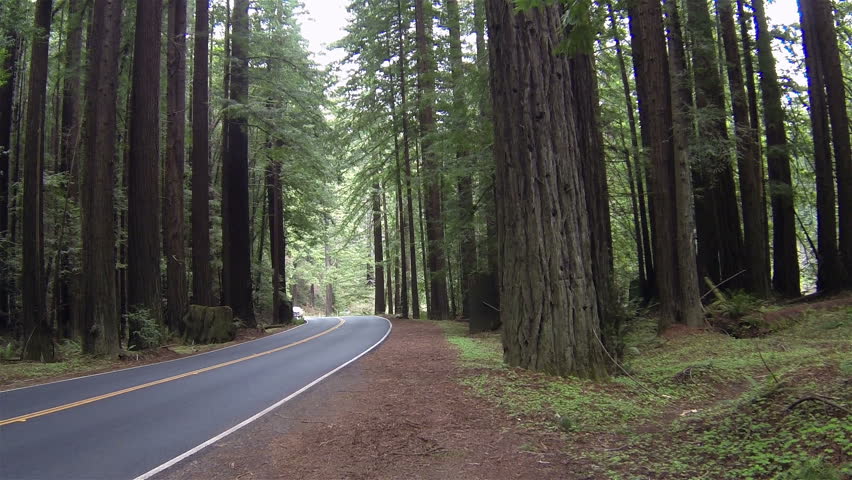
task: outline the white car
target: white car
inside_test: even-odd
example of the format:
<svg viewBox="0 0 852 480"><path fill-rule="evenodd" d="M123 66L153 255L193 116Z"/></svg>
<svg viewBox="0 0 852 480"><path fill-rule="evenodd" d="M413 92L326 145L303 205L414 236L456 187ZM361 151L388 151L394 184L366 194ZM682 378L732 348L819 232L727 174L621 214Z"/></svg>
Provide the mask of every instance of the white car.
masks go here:
<svg viewBox="0 0 852 480"><path fill-rule="evenodd" d="M296 320L304 320L304 312L302 308L298 306L294 306L293 309L293 319Z"/></svg>

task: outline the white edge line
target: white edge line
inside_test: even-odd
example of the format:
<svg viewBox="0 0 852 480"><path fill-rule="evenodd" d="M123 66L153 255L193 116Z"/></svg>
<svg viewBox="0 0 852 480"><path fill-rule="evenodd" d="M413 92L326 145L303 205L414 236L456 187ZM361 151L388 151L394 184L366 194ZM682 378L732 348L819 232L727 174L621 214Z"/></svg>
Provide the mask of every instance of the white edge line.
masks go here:
<svg viewBox="0 0 852 480"><path fill-rule="evenodd" d="M134 480L145 480L191 456L255 421L306 391L328 377L352 363L371 351L383 342L391 332L392 328L392 324L388 319L381 317L373 317L385 319L388 324L388 330L380 340L353 358L335 368L293 393L240 423L174 458L135 478Z"/></svg>
<svg viewBox="0 0 852 480"><path fill-rule="evenodd" d="M77 380L116 373L153 366L194 358L205 355L248 344L257 341L290 332L308 324L309 319L305 317L305 323L289 329L259 338L243 342L237 343L224 347L193 354L169 360L141 365L81 376L32 385L5 390L0 390L0 394L21 390L49 385ZM315 317L318 318L327 318L325 317Z"/></svg>

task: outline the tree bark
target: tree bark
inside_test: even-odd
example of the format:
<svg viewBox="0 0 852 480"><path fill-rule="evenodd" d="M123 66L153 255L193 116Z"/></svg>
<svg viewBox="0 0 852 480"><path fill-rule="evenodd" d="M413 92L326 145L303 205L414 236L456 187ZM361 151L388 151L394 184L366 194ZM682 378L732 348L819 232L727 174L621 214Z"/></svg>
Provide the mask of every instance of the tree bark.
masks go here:
<svg viewBox="0 0 852 480"><path fill-rule="evenodd" d="M508 364L555 374L597 378L606 375L604 354L599 341L600 315L591 265L593 253L588 241L590 233L576 132L574 113L569 61L555 51L560 42L561 18L559 6L537 7L524 13L516 12L510 0L489 0L486 4L492 73L491 84L495 123L494 155L497 168L497 197L502 199L498 217L501 307L503 331L504 359Z"/></svg>
<svg viewBox="0 0 852 480"><path fill-rule="evenodd" d="M167 48L168 60L167 97L167 138L164 185L163 248L166 259L166 271L167 277L165 322L173 331L180 330L182 318L188 307L186 272L186 261L184 247L184 200L183 195L185 151L186 97L186 0L170 0L168 14L168 43Z"/></svg>
<svg viewBox="0 0 852 480"><path fill-rule="evenodd" d="M766 210L762 167L758 144L757 132L751 125L748 101L740 58L733 13L732 0L718 0L717 7L725 50L725 56L736 135L740 191L744 231L745 275L744 284L751 293L763 298L768 297L771 289L767 266L769 262Z"/></svg>
<svg viewBox="0 0 852 480"><path fill-rule="evenodd" d="M769 188L773 221L773 287L776 292L785 297L795 297L800 295L799 265L795 223L795 215L789 153L784 123L785 116L781 101L781 91L775 67L775 61L771 48L771 40L766 19L763 0L753 0L757 34L756 39L760 76L760 86L762 91L763 111L766 138Z"/></svg>
<svg viewBox="0 0 852 480"><path fill-rule="evenodd" d="M0 241L2 245L0 249L0 328L4 328L10 325L11 313L11 307L9 293L11 289L10 280L12 275L9 267L10 247L5 243L9 240L10 220L9 212L10 200L10 177L12 173L10 162L12 147L12 130L16 88L19 81L18 61L19 57L20 35L17 30L13 30L7 38L9 47L3 60L3 71L8 73L9 77L0 87ZM8 4L14 9L18 4Z"/></svg>
<svg viewBox="0 0 852 480"><path fill-rule="evenodd" d="M708 277L716 284L726 280L725 288L734 289L742 287L742 276L737 276L743 268L743 242L731 159L729 155L724 93L713 33L714 25L705 0L687 0L687 30L690 36L691 62L694 77L695 115L691 120L696 128L694 152L705 152L692 155L696 161L691 162L694 181L695 214L698 242L698 267L701 278ZM673 21L677 22L675 3L668 3ZM689 84L688 76L684 76L681 81Z"/></svg>
<svg viewBox="0 0 852 480"><path fill-rule="evenodd" d="M119 349L118 326L118 309L115 279L115 252L113 170L116 152L116 103L121 32L122 0L95 0L89 44L89 69L87 81L86 138L87 153L81 190L82 216L83 262L82 314L84 334L83 352L99 355L116 356Z"/></svg>
<svg viewBox="0 0 852 480"><path fill-rule="evenodd" d="M383 187L381 197L385 243L384 252L387 252L384 264L385 269L386 285L385 291L386 295L386 311L390 314L394 314L394 287L399 278L393 280L392 269L391 265L396 262L390 260L393 256L393 250L391 244L391 232L388 221L388 211L386 195L386 187Z"/></svg>
<svg viewBox="0 0 852 480"><path fill-rule="evenodd" d="M839 233L839 249L845 272L846 287L852 286L852 146L850 146L850 126L847 109L848 103L841 62L831 2L827 0L801 0L812 5L813 19L820 48L819 62L822 66L824 84L826 92L837 178Z"/></svg>
<svg viewBox="0 0 852 480"><path fill-rule="evenodd" d="M573 109L577 131L577 146L583 154L579 156L580 164L579 168L585 189L585 197L590 232L591 264L596 293L601 336L604 344L611 355L618 357L621 352L620 340L621 320L614 308L612 239L608 189L603 137L600 126L599 90L593 51L593 37L581 38L575 44L578 51L569 57L569 70L573 101L566 108Z"/></svg>
<svg viewBox="0 0 852 480"><path fill-rule="evenodd" d="M432 140L430 137L435 129L433 108L435 92L434 74L435 70L432 56L431 35L427 34L428 29L431 33L432 11L430 0L427 8L426 0L414 0L417 54L417 73L419 97L419 116L421 148L425 176L422 178L425 189L425 209L428 264L425 268L429 273L430 291L427 316L431 319L445 319L449 317L449 311L446 274L446 258L444 250L444 238L443 211L441 191L441 170L438 159L431 149Z"/></svg>
<svg viewBox="0 0 852 480"><path fill-rule="evenodd" d="M386 309L384 266L384 255L382 235L382 217L380 184L373 185L372 200L372 205L373 215L372 220L374 252L374 264L375 306L375 314L385 313Z"/></svg>
<svg viewBox="0 0 852 480"><path fill-rule="evenodd" d="M703 318L697 287L697 276L690 219L692 206L689 168L686 155L675 156L673 113L676 107L680 116L684 107L682 94L678 96L678 105L674 106L672 100L672 87L667 59L660 4L652 0L635 0L629 3L630 28L633 39L640 118L644 140L647 147L650 166L649 185L651 202L655 271L661 306L660 332L674 322L700 326Z"/></svg>
<svg viewBox="0 0 852 480"><path fill-rule="evenodd" d="M459 166L465 172L457 181L457 188L460 232L459 230L460 284L462 311L462 317L470 318L469 295L477 265L477 246L474 225L475 212L473 198L473 179L470 173L472 166L468 165L469 152L464 147L464 143L468 141L469 123L462 84L464 77L459 7L458 0L446 0L446 4L449 32L451 74L453 94L453 111L451 117L453 134L456 139L456 159Z"/></svg>
<svg viewBox="0 0 852 480"><path fill-rule="evenodd" d="M208 58L209 16L209 0L196 0L196 7L192 89L192 191L191 210L192 248L192 302L197 305L214 306L212 273L211 269L209 191L210 184L209 163L209 94L208 85L209 69Z"/></svg>
<svg viewBox="0 0 852 480"><path fill-rule="evenodd" d="M814 149L814 161L816 181L817 213L817 242L818 248L817 291L822 292L839 290L844 282L845 272L839 256L837 240L837 219L835 213L835 194L827 100L824 84L825 72L821 60L823 56L817 31L825 27L816 23L813 4L808 0L799 0L800 24L802 28L802 38L806 69L808 88L809 108Z"/></svg>
<svg viewBox="0 0 852 480"><path fill-rule="evenodd" d="M225 297L225 304L231 306L235 315L250 327L256 326L252 302L250 235L249 218L248 165L248 120L245 112L231 112L226 114L227 128L227 149L224 156L223 191L227 201L223 208L223 224L228 226L223 237ZM248 0L235 0L232 15L230 75L230 99L234 106L244 107L248 102L248 65L249 35Z"/></svg>
<svg viewBox="0 0 852 480"><path fill-rule="evenodd" d="M404 18L402 12L402 0L398 0L398 16L399 30L398 34L399 48L400 82L403 147L403 153L406 175L408 242L409 251L410 289L410 297L412 318L419 319L420 315L419 290L418 285L414 220L410 146L411 140L408 113L406 67L407 63L405 45L405 31L403 26ZM403 318L407 318L408 308L406 301L409 294L407 292L403 298ZM405 256L402 256L402 263L405 264ZM403 265L403 274L407 268Z"/></svg>
<svg viewBox="0 0 852 480"><path fill-rule="evenodd" d="M137 5L130 124L130 139L128 165L128 246L128 307L130 312L147 311L149 318L161 325L163 319L160 280L160 161L159 141L160 137L160 51L162 16L162 0L138 0ZM129 318L130 344L139 349L151 347L138 333L142 326L139 322L139 316L135 315Z"/></svg>
<svg viewBox="0 0 852 480"><path fill-rule="evenodd" d="M46 311L44 265L43 179L44 163L44 132L48 71L48 56L52 14L52 0L37 0L35 7L35 19L32 37L32 45L26 114L26 134L23 157L24 163L22 245L22 259L23 267L21 287L23 307L23 359L51 362L55 359L52 324L48 320Z"/></svg>

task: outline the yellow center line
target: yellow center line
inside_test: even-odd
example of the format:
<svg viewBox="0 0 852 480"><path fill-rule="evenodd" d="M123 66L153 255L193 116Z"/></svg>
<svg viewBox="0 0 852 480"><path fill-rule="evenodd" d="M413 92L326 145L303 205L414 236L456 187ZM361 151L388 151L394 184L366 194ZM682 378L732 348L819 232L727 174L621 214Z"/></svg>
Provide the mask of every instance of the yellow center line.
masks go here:
<svg viewBox="0 0 852 480"><path fill-rule="evenodd" d="M11 418L0 421L0 427L14 423L25 422L31 419L51 414L114 397L154 386L174 381L182 378L207 372L253 359L281 351L294 346L305 343L331 332L341 327L346 321L342 318L338 318L339 322L335 326L309 337L286 345L233 360L173 376L135 386L70 403Z"/></svg>

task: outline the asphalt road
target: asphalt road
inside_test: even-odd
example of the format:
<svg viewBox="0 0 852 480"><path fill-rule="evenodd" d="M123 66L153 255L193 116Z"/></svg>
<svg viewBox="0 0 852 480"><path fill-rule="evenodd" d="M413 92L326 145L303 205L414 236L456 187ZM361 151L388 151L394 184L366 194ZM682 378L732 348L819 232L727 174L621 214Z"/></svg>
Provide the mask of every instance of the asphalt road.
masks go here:
<svg viewBox="0 0 852 480"><path fill-rule="evenodd" d="M379 317L311 318L307 324L294 329L224 349L168 362L15 390L0 392L0 480L20 479L130 479L147 475L229 431L240 426L317 382L379 344L390 331L390 323Z"/></svg>

